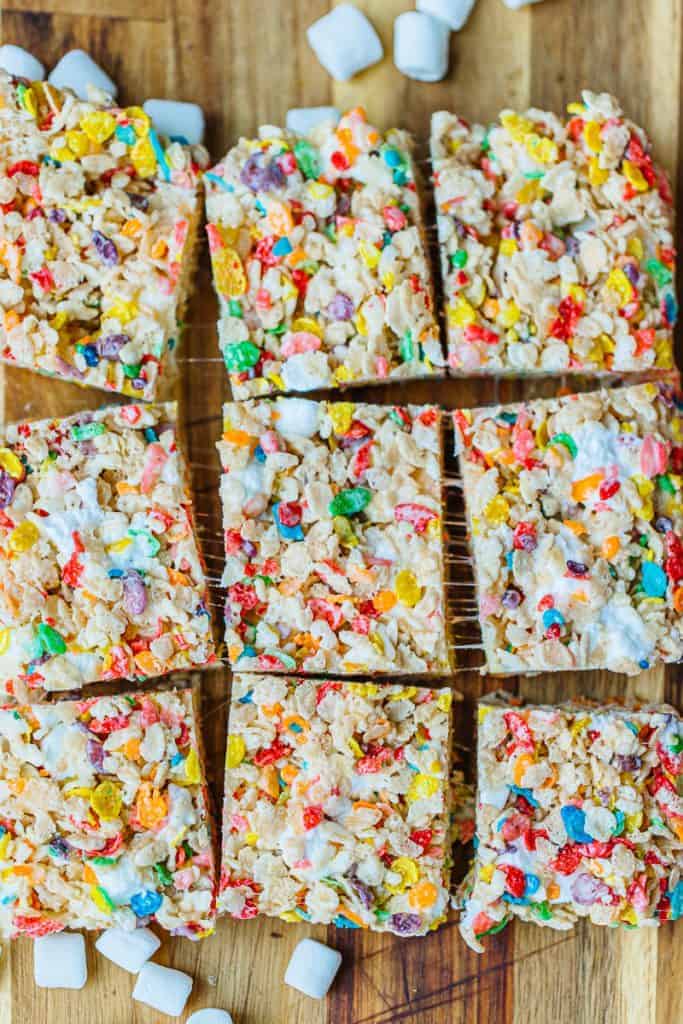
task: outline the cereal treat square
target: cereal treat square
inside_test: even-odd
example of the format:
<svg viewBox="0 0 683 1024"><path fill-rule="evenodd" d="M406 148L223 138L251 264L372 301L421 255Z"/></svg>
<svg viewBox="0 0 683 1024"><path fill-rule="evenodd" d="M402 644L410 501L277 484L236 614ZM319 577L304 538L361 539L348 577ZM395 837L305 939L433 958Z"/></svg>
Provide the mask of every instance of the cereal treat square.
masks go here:
<svg viewBox="0 0 683 1024"><path fill-rule="evenodd" d="M215 871L209 803L200 753L198 718L190 689L0 709L0 791L2 795L0 933L4 939L24 934L35 938L67 928L101 929L115 926L128 930L155 923L175 934L197 939L211 932L215 915Z"/></svg>
<svg viewBox="0 0 683 1024"><path fill-rule="evenodd" d="M70 690L95 681L147 677L203 664L214 658L207 590L201 558L194 533L187 470L176 440L176 406L170 404L114 407L59 420L20 423L8 427L0 446L0 688L24 700L29 690Z"/></svg>
<svg viewBox="0 0 683 1024"><path fill-rule="evenodd" d="M603 669L634 674L659 662L677 662L683 655L683 507L681 500L683 464L683 426L680 395L665 383L651 384L455 413L456 447L460 457L484 644L490 672L513 673L530 670Z"/></svg>
<svg viewBox="0 0 683 1024"><path fill-rule="evenodd" d="M427 259L419 192L410 136L400 130L381 133L367 123L363 110L353 109L335 126L328 121L306 138L272 126L261 127L258 139L242 139L206 177L208 231L215 287L220 301L220 342L235 399L281 391L299 391L441 374L444 361L433 305L431 273Z"/></svg>
<svg viewBox="0 0 683 1024"><path fill-rule="evenodd" d="M455 375L492 374L633 373L673 366L673 329L677 313L674 288L675 266L672 195L664 172L653 162L650 143L643 130L625 118L615 98L585 91L581 102L570 104L567 121L534 108L521 115L508 110L492 125L471 125L455 115L439 111L433 116L431 145L448 335L450 371Z"/></svg>
<svg viewBox="0 0 683 1024"><path fill-rule="evenodd" d="M226 635L230 660L243 671L297 671L312 674L440 673L449 670L445 617L442 521L442 448L439 410L433 407L399 407L313 401L301 398L281 398L225 405L223 440L218 444L223 468L221 491L226 552Z"/></svg>
<svg viewBox="0 0 683 1024"><path fill-rule="evenodd" d="M447 914L449 870L449 767L451 691L382 684L338 682L236 674L233 685L227 754L219 910L241 919L263 914L295 922L302 920L407 935L423 934L437 926Z"/></svg>
<svg viewBox="0 0 683 1024"><path fill-rule="evenodd" d="M473 868L465 886L465 905L460 925L464 939L480 953L482 936L499 931L512 917L560 930L570 929L581 916L603 926L650 926L683 916L683 798L683 721L671 707L632 708L577 706L514 708L484 702L479 708L478 787L476 811L476 854Z"/></svg>
<svg viewBox="0 0 683 1024"><path fill-rule="evenodd" d="M83 101L44 82L28 83L0 71L0 359L42 373L142 399L155 398L161 374L173 376L179 325L194 264L194 248L201 211L199 170L207 161L205 151L158 138L143 110Z"/></svg>

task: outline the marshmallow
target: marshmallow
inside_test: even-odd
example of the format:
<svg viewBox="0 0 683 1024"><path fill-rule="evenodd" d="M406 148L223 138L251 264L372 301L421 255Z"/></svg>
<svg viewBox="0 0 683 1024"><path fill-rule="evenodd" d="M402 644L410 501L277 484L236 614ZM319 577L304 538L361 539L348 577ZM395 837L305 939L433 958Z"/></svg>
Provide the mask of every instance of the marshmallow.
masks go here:
<svg viewBox="0 0 683 1024"><path fill-rule="evenodd" d="M233 1020L230 1014L226 1011L213 1008L206 1008L193 1013L187 1021L187 1024L233 1024Z"/></svg>
<svg viewBox="0 0 683 1024"><path fill-rule="evenodd" d="M143 105L144 110L152 120L155 128L160 134L173 138L181 138L190 145L196 145L203 141L205 126L205 121L202 109L196 104L184 102L160 99L148 99Z"/></svg>
<svg viewBox="0 0 683 1024"><path fill-rule="evenodd" d="M286 126L287 130L300 135L308 135L318 124L331 121L336 124L339 120L341 115L337 108L330 106L322 106L318 107L292 108L286 112Z"/></svg>
<svg viewBox="0 0 683 1024"><path fill-rule="evenodd" d="M193 986L193 979L183 972L160 965L150 961L144 964L139 974L132 994L134 1000L141 1002L160 1012L169 1016L180 1016L184 1008Z"/></svg>
<svg viewBox="0 0 683 1024"><path fill-rule="evenodd" d="M33 81L42 81L45 77L45 69L42 63L30 53L22 48L11 44L0 45L0 67L13 76L27 79Z"/></svg>
<svg viewBox="0 0 683 1024"><path fill-rule="evenodd" d="M397 16L394 26L394 62L398 70L408 77L419 81L434 82L444 79L448 69L450 31L446 22L416 11L410 11Z"/></svg>
<svg viewBox="0 0 683 1024"><path fill-rule="evenodd" d="M295 948L285 974L285 983L314 999L323 999L329 990L342 962L342 954L312 939L303 939Z"/></svg>
<svg viewBox="0 0 683 1024"><path fill-rule="evenodd" d="M83 936L79 933L59 932L34 939L34 979L37 986L43 988L81 989L85 986L87 979L86 949Z"/></svg>
<svg viewBox="0 0 683 1024"><path fill-rule="evenodd" d="M351 4L343 3L313 23L307 30L308 42L322 65L335 80L346 81L362 70L380 61L383 56L383 48L380 39L372 25L363 13Z"/></svg>
<svg viewBox="0 0 683 1024"><path fill-rule="evenodd" d="M88 85L100 90L112 97L116 97L118 88L111 78L92 59L85 51L79 49L70 51L64 55L48 76L48 82L58 88L69 88L82 100L88 100Z"/></svg>
<svg viewBox="0 0 683 1024"><path fill-rule="evenodd" d="M140 928L130 931L119 928L111 928L104 931L95 943L96 949L105 957L123 969L134 974L138 973L146 961L150 959L161 945L159 938L149 928Z"/></svg>
<svg viewBox="0 0 683 1024"><path fill-rule="evenodd" d="M454 31L459 31L466 23L474 6L475 0L417 0L416 7L418 11L427 14L444 22Z"/></svg>

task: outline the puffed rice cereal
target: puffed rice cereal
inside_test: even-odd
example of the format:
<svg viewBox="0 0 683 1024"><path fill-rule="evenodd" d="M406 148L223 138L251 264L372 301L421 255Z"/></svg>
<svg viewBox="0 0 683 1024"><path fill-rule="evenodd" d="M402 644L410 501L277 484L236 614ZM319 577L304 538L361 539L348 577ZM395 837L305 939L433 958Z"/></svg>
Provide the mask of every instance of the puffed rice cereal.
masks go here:
<svg viewBox="0 0 683 1024"><path fill-rule="evenodd" d="M464 887L465 905L460 927L466 943L481 953L481 937L500 931L512 918L567 931L583 916L602 926L654 926L683 917L683 797L683 721L671 707L628 708L592 705L523 708L501 705L496 699L480 703L475 865Z"/></svg>
<svg viewBox="0 0 683 1024"><path fill-rule="evenodd" d="M293 922L306 921L406 935L422 934L438 926L447 913L449 864L449 763L451 691L390 684L336 682L238 674L234 677L227 751L222 863L218 910L243 919L263 914Z"/></svg>
<svg viewBox="0 0 683 1024"><path fill-rule="evenodd" d="M354 384L441 374L444 361L433 305L432 288L410 136L394 129L383 136L367 122L363 109L353 109L335 125L327 120L305 137L271 126L261 127L258 139L243 139L205 176L209 238L215 287L221 304L220 343L236 400L279 391L303 391Z"/></svg>
<svg viewBox="0 0 683 1024"><path fill-rule="evenodd" d="M159 376L172 377L181 317L194 264L194 249L201 209L199 174L208 161L204 150L159 138L142 107L120 108L84 101L45 82L29 82L0 73L0 359L32 370L141 399L158 397Z"/></svg>
<svg viewBox="0 0 683 1024"><path fill-rule="evenodd" d="M9 425L0 441L0 688L22 699L35 690L70 690L95 681L154 676L170 671L204 664L213 658L207 587L194 533L187 470L175 438L176 405L114 407L57 420Z"/></svg>
<svg viewBox="0 0 683 1024"><path fill-rule="evenodd" d="M569 104L567 121L535 108L520 115L506 109L494 125L470 125L459 117L442 111L433 115L431 144L449 345L449 366L452 374L540 374L632 372L671 368L676 314L672 192L664 173L653 161L650 143L643 130L625 118L615 98L584 91L581 102Z"/></svg>
<svg viewBox="0 0 683 1024"><path fill-rule="evenodd" d="M439 410L434 407L397 407L344 403L319 403L300 398L280 398L225 405L223 439L218 445L223 469L221 488L225 541L226 635L230 660L242 671L301 671L312 674L438 673L448 669L444 604L442 514L442 449Z"/></svg>
<svg viewBox="0 0 683 1024"><path fill-rule="evenodd" d="M683 655L683 507L681 500L683 465L682 397L669 385L661 382L500 407L455 412L456 450L460 458L483 637L490 672L511 673L538 670L606 669L633 674L659 662L677 662Z"/></svg>

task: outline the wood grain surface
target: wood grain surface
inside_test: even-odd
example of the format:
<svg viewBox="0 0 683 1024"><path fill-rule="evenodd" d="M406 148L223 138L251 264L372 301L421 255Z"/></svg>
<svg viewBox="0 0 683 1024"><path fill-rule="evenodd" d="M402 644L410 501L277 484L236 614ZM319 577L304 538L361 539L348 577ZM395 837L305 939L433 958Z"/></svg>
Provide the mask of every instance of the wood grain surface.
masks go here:
<svg viewBox="0 0 683 1024"><path fill-rule="evenodd" d="M479 0L466 29L452 38L451 73L446 81L429 86L399 76L390 59L344 85L333 83L315 60L305 41L305 27L329 8L329 0L75 0L2 0L1 40L25 46L51 67L68 48L84 47L120 84L123 103L164 96L201 103L208 120L208 145L217 159L240 133L251 133L260 122L281 123L288 106L363 103L380 126L400 125L415 131L425 155L430 112L447 107L473 119L489 119L505 106L561 108L585 87L618 94L628 114L647 128L682 200L681 63L683 0L550 0L515 13L498 0ZM683 923L656 931L614 931L583 926L567 934L519 924L490 939L485 956L472 955L459 938L454 920L428 938L408 940L265 920L221 922L214 937L199 944L166 940L159 958L194 975L196 984L187 1012L209 1005L227 1007L238 1024L679 1024L683 1021ZM219 410L229 391L221 364L196 361L217 356L214 307L205 252L183 342L182 409L211 575L220 574L221 548L217 495L218 465L212 447L219 431ZM0 1024L152 1024L162 1018L129 999L134 979L89 950L90 979L83 993L40 991L33 986L31 942L24 939L5 952L0 967ZM509 680L505 685L537 700L558 700L577 694L605 697L615 694L683 703L679 669L653 670L633 680L600 672ZM7 370L0 391L0 414L7 418L61 414L101 404L103 395ZM309 1001L281 982L292 949L308 933L331 944L344 953L343 970L326 1004ZM203 720L215 798L220 801L229 677L225 671L202 675ZM493 383L447 382L365 389L363 396L382 401L439 401L448 408L498 398ZM499 684L473 670L460 669L450 682L466 697L458 712L458 739L471 747L473 701ZM375 24L390 55L393 19L412 5L408 0L357 0ZM499 389L505 399L539 393L541 386L510 382Z"/></svg>

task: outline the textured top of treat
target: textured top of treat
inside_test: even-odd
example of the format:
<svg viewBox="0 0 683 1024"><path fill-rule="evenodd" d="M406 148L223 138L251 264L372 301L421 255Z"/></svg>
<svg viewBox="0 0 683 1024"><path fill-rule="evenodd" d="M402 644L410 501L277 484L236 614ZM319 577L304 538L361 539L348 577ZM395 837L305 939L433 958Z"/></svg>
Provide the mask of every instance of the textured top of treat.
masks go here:
<svg viewBox="0 0 683 1024"><path fill-rule="evenodd" d="M221 483L227 553L224 582L228 589L226 613L229 654L241 669L331 671L349 674L440 671L448 667L444 620L443 585L440 412L434 407L394 407L281 398L225 406L224 435L219 447L224 472Z"/></svg>
<svg viewBox="0 0 683 1024"><path fill-rule="evenodd" d="M447 908L449 761L451 692L394 684L342 683L237 674L234 680L228 743L220 907L241 919L258 913L387 931L403 935L422 933L442 920Z"/></svg>
<svg viewBox="0 0 683 1024"><path fill-rule="evenodd" d="M669 707L568 706L519 708L481 704L479 711L479 734L476 863L466 887L467 901L461 928L467 941L477 949L480 935L499 928L511 915L565 929L579 916L589 916L594 923L634 925L677 918L683 910L682 856L683 800L679 794L683 770L683 720Z"/></svg>
<svg viewBox="0 0 683 1024"><path fill-rule="evenodd" d="M683 653L682 617L683 601L683 507L681 499L683 464L681 397L669 387L650 383L634 387L455 413L456 443L460 452L471 531L484 640L491 670L506 672L534 669L606 668L632 674L660 660L678 661Z"/></svg>
<svg viewBox="0 0 683 1024"><path fill-rule="evenodd" d="M158 137L141 107L120 108L81 100L44 82L29 83L0 71L0 296L2 358L75 381L142 398L153 398L162 357L177 335L176 316L186 249L197 213L200 165L206 165L206 152Z"/></svg>
<svg viewBox="0 0 683 1024"><path fill-rule="evenodd" d="M2 871L0 930L4 938L22 933L35 937L66 928L136 927L155 922L174 933L197 938L212 928L214 913L214 868L209 815L189 690L131 695L0 710L0 787L3 809L0 867Z"/></svg>
<svg viewBox="0 0 683 1024"><path fill-rule="evenodd" d="M408 134L392 130L383 135L368 123L363 110L355 109L343 116L337 126L326 121L305 138L272 126L262 127L258 139L242 139L206 177L208 229L215 284L222 305L221 343L235 398L286 390L303 391L355 382L434 373L444 363L432 304L431 277L421 233L421 219Z"/></svg>
<svg viewBox="0 0 683 1024"><path fill-rule="evenodd" d="M0 678L5 689L20 696L28 688L67 690L97 680L150 676L208 661L213 651L204 575L192 527L190 498L182 458L175 444L175 405L114 407L61 420L14 424L6 429L4 447L0 447L0 548L3 558L0 600Z"/></svg>
<svg viewBox="0 0 683 1024"><path fill-rule="evenodd" d="M521 115L505 110L494 125L472 125L444 111L433 115L432 151L449 332L449 363L457 372L542 372L665 369L672 365L672 330L677 313L673 284L675 265L672 232L672 197L665 174L653 161L649 140L643 131L625 117L615 99L585 91L582 102L570 104L568 120L534 108Z"/></svg>

